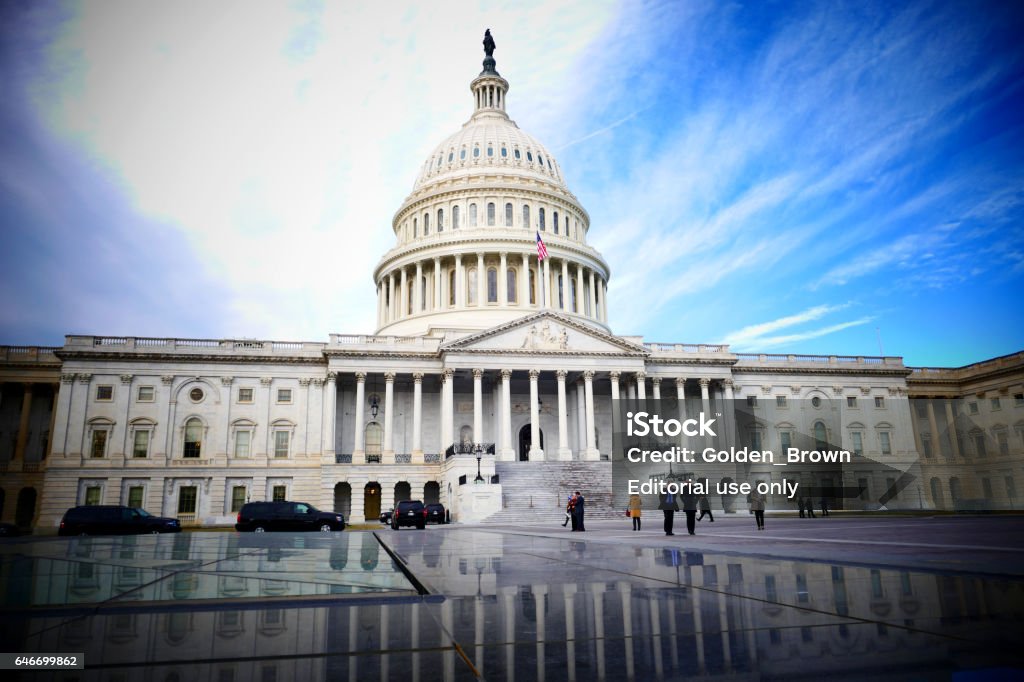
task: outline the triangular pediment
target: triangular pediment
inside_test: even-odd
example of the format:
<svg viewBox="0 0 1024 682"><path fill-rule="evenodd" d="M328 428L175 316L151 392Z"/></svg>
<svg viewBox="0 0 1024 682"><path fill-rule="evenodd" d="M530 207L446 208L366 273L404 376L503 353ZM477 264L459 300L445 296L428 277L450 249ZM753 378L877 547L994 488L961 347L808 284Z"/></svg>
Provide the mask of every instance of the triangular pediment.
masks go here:
<svg viewBox="0 0 1024 682"><path fill-rule="evenodd" d="M591 327L568 316L549 311L543 311L443 344L441 350L451 352L517 352L527 354L578 354L645 355L649 352L642 346Z"/></svg>

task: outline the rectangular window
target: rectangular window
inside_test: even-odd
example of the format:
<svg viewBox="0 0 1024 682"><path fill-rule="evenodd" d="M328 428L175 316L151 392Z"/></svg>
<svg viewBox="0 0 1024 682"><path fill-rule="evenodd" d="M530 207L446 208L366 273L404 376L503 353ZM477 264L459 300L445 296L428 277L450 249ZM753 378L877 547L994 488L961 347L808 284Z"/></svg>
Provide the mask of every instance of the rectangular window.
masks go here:
<svg viewBox="0 0 1024 682"><path fill-rule="evenodd" d="M861 432L852 432L852 438L854 454L857 455L863 455L863 438Z"/></svg>
<svg viewBox="0 0 1024 682"><path fill-rule="evenodd" d="M973 415L977 415L979 411L977 402L969 402L968 405L969 414Z"/></svg>
<svg viewBox="0 0 1024 682"><path fill-rule="evenodd" d="M983 433L976 433L974 436L974 440L977 453L978 457L983 457L987 456L987 450Z"/></svg>
<svg viewBox="0 0 1024 682"><path fill-rule="evenodd" d="M96 401L111 401L113 397L113 385L100 385L96 387Z"/></svg>
<svg viewBox="0 0 1024 682"><path fill-rule="evenodd" d="M884 593L880 571L876 569L872 569L870 573L872 596L875 599L880 599L884 598Z"/></svg>
<svg viewBox="0 0 1024 682"><path fill-rule="evenodd" d="M238 513L245 504L246 494L246 486L235 486L232 488L231 507L230 511L233 513Z"/></svg>
<svg viewBox="0 0 1024 682"><path fill-rule="evenodd" d="M197 487L193 486L182 486L179 490L177 513L182 514L192 514L196 513Z"/></svg>
<svg viewBox="0 0 1024 682"><path fill-rule="evenodd" d="M275 485L272 490L272 501L278 502L286 500L286 486L280 485Z"/></svg>
<svg viewBox="0 0 1024 682"><path fill-rule="evenodd" d="M784 431L780 433L780 440L781 448L783 453L787 452L791 446L792 440L792 436L791 432Z"/></svg>
<svg viewBox="0 0 1024 682"><path fill-rule="evenodd" d="M254 388L238 388L238 403L245 404L249 404L254 402Z"/></svg>
<svg viewBox="0 0 1024 682"><path fill-rule="evenodd" d="M282 389L277 389L277 403L282 404L292 403L292 389Z"/></svg>
<svg viewBox="0 0 1024 682"><path fill-rule="evenodd" d="M787 407L787 396L783 395L776 395L776 407L783 408Z"/></svg>
<svg viewBox="0 0 1024 682"><path fill-rule="evenodd" d="M148 456L148 452L150 440L150 431L141 429L134 432L132 454L133 458L145 458Z"/></svg>
<svg viewBox="0 0 1024 682"><path fill-rule="evenodd" d="M235 443L234 456L237 458L245 458L250 456L251 431L237 431L235 435Z"/></svg>
<svg viewBox="0 0 1024 682"><path fill-rule="evenodd" d="M931 442L931 438L929 434L922 434L921 439L925 457L930 458L934 455L933 454Z"/></svg>
<svg viewBox="0 0 1024 682"><path fill-rule="evenodd" d="M987 500L991 500L993 496L992 492L992 488L991 479L987 477L982 478L982 483L983 495Z"/></svg>
<svg viewBox="0 0 1024 682"><path fill-rule="evenodd" d="M858 487L860 490L860 499L864 501L868 500L870 495L868 482L868 478L858 478Z"/></svg>
<svg viewBox="0 0 1024 682"><path fill-rule="evenodd" d="M108 437L108 431L103 429L97 429L92 432L90 454L91 458L101 458L105 457Z"/></svg>
<svg viewBox="0 0 1024 682"><path fill-rule="evenodd" d="M131 486L128 491L127 506L134 508L144 508L144 486Z"/></svg>
<svg viewBox="0 0 1024 682"><path fill-rule="evenodd" d="M796 589L798 602L803 603L807 603L809 600L809 595L807 579L805 574L796 574Z"/></svg>
<svg viewBox="0 0 1024 682"><path fill-rule="evenodd" d="M777 594L775 576L771 575L767 575L765 578L765 597L768 602L777 602Z"/></svg>
<svg viewBox="0 0 1024 682"><path fill-rule="evenodd" d="M757 408L757 396L747 396L746 399L747 406L750 408Z"/></svg>
<svg viewBox="0 0 1024 682"><path fill-rule="evenodd" d="M275 458L286 458L289 454L289 440L290 432L286 431L275 431L275 443L274 454Z"/></svg>
<svg viewBox="0 0 1024 682"><path fill-rule="evenodd" d="M875 407L882 410L885 406L885 401L884 397L880 396L875 396L874 401Z"/></svg>
<svg viewBox="0 0 1024 682"><path fill-rule="evenodd" d="M1024 394L1014 394L1014 400L1015 406L1018 407L1024 406Z"/></svg>
<svg viewBox="0 0 1024 682"><path fill-rule="evenodd" d="M890 434L887 432L880 432L879 436L881 452L884 455L888 455L892 454L891 447Z"/></svg>
<svg viewBox="0 0 1024 682"><path fill-rule="evenodd" d="M86 488L85 495L84 505L91 506L99 505L101 502L101 495L102 489L98 486L91 486Z"/></svg>
<svg viewBox="0 0 1024 682"><path fill-rule="evenodd" d="M1017 497L1014 478L1011 476L1005 476L1004 481L1007 493L1007 497L1011 499L1015 499Z"/></svg>
<svg viewBox="0 0 1024 682"><path fill-rule="evenodd" d="M996 431L996 437L1000 455L1009 455L1008 435L1007 431L1001 429L1001 430Z"/></svg>
<svg viewBox="0 0 1024 682"><path fill-rule="evenodd" d="M751 431L750 436L751 447L752 449L760 451L762 447L762 439L761 432L756 429Z"/></svg>
<svg viewBox="0 0 1024 682"><path fill-rule="evenodd" d="M151 402L154 400L155 390L153 386L139 386L137 390L137 402Z"/></svg>
<svg viewBox="0 0 1024 682"><path fill-rule="evenodd" d="M847 396L847 408L857 408L857 396Z"/></svg>
<svg viewBox="0 0 1024 682"><path fill-rule="evenodd" d="M997 411L1001 409L1001 405L1000 398L996 397L991 399L990 403L992 411Z"/></svg>

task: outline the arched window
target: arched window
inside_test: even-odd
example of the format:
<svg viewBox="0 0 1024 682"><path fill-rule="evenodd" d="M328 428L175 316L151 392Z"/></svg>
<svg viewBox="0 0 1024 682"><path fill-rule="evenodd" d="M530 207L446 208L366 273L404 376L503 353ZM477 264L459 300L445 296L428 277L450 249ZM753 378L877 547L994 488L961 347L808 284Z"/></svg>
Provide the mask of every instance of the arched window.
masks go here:
<svg viewBox="0 0 1024 682"><path fill-rule="evenodd" d="M505 208L505 227L513 227L513 205L510 203L506 203Z"/></svg>
<svg viewBox="0 0 1024 682"><path fill-rule="evenodd" d="M529 229L531 225L530 224L530 209L529 205L524 204L522 207L522 227Z"/></svg>
<svg viewBox="0 0 1024 682"><path fill-rule="evenodd" d="M454 155L454 151L450 151L447 159L448 163L451 163L453 161Z"/></svg>
<svg viewBox="0 0 1024 682"><path fill-rule="evenodd" d="M535 271L531 268L529 272L529 303L532 305L536 305L537 300L536 281L536 275Z"/></svg>
<svg viewBox="0 0 1024 682"><path fill-rule="evenodd" d="M565 215L564 222L564 232L565 236L569 237L569 217Z"/></svg>
<svg viewBox="0 0 1024 682"><path fill-rule="evenodd" d="M477 275L478 277L477 269L474 267L469 269L468 274L468 301L469 305L473 305L477 304Z"/></svg>
<svg viewBox="0 0 1024 682"><path fill-rule="evenodd" d="M442 233L444 226L444 209L440 207L437 211L437 231Z"/></svg>
<svg viewBox="0 0 1024 682"><path fill-rule="evenodd" d="M452 208L452 229L458 229L460 226L459 222L460 218L460 207L457 205Z"/></svg>
<svg viewBox="0 0 1024 682"><path fill-rule="evenodd" d="M514 157L517 161L521 159L521 154L519 149L515 147L514 152Z"/></svg>
<svg viewBox="0 0 1024 682"><path fill-rule="evenodd" d="M497 303L498 293L497 269L493 267L487 269L487 303Z"/></svg>
<svg viewBox="0 0 1024 682"><path fill-rule="evenodd" d="M552 222L554 234L559 234L559 216L557 211L553 211L553 217Z"/></svg>
<svg viewBox="0 0 1024 682"><path fill-rule="evenodd" d="M571 307L572 311L577 313L579 312L577 290L577 282L575 278L570 278L570 287Z"/></svg>
<svg viewBox="0 0 1024 682"><path fill-rule="evenodd" d="M381 453L381 449L383 438L383 427L377 422L370 422L365 426L364 437L364 442L365 454L368 456L379 456Z"/></svg>
<svg viewBox="0 0 1024 682"><path fill-rule="evenodd" d="M449 306L454 306L456 301L456 271L454 268L449 271L448 282L448 292Z"/></svg>
<svg viewBox="0 0 1024 682"><path fill-rule="evenodd" d="M474 158L478 158L480 154L480 150L478 146L474 146L473 153Z"/></svg>
<svg viewBox="0 0 1024 682"><path fill-rule="evenodd" d="M532 152L531 151L527 151L527 160L530 162L534 161L533 160Z"/></svg>
<svg viewBox="0 0 1024 682"><path fill-rule="evenodd" d="M821 450L825 450L828 448L826 428L823 422L817 421L814 425L814 435L817 449Z"/></svg>
<svg viewBox="0 0 1024 682"><path fill-rule="evenodd" d="M494 154L493 150L493 146L489 144L487 150L487 156L492 158Z"/></svg>
<svg viewBox="0 0 1024 682"><path fill-rule="evenodd" d="M414 312L413 305L413 294L415 286L414 284L415 280L409 281L410 286L407 287L407 299L406 306L407 310L406 314L410 315Z"/></svg>
<svg viewBox="0 0 1024 682"><path fill-rule="evenodd" d="M421 310L426 310L427 304L427 294L428 290L427 285L427 279L426 275L422 275L420 282L421 292L423 292L420 303L421 303Z"/></svg>
<svg viewBox="0 0 1024 682"><path fill-rule="evenodd" d="M507 158L508 154L507 149L504 145L501 148L501 155L503 158Z"/></svg>
<svg viewBox="0 0 1024 682"><path fill-rule="evenodd" d="M543 166L544 164L544 160L542 155L540 154L538 154L538 160L539 164Z"/></svg>
<svg viewBox="0 0 1024 682"><path fill-rule="evenodd" d="M487 226L495 226L495 205L492 201L487 204Z"/></svg>
<svg viewBox="0 0 1024 682"><path fill-rule="evenodd" d="M423 233L425 237L429 234L430 224L430 217L429 213L424 213L424 226Z"/></svg>
<svg viewBox="0 0 1024 682"><path fill-rule="evenodd" d="M469 207L469 224L472 228L477 226L477 207L475 203L471 203Z"/></svg>
<svg viewBox="0 0 1024 682"><path fill-rule="evenodd" d="M185 422L184 434L183 457L188 458L198 458L201 456L203 429L202 422L197 418L191 418Z"/></svg>
<svg viewBox="0 0 1024 682"><path fill-rule="evenodd" d="M507 268L507 301L511 304L517 303L517 275L516 270L512 268Z"/></svg>
<svg viewBox="0 0 1024 682"><path fill-rule="evenodd" d="M438 158L437 159L437 167L439 168L442 164L443 156L439 154Z"/></svg>
<svg viewBox="0 0 1024 682"><path fill-rule="evenodd" d="M413 222L413 236L415 239L418 235L418 219L414 217Z"/></svg>
<svg viewBox="0 0 1024 682"><path fill-rule="evenodd" d="M460 160L465 160L466 156L466 150L467 149L463 148L460 150L460 154L459 156Z"/></svg>
<svg viewBox="0 0 1024 682"><path fill-rule="evenodd" d="M545 208L538 208L539 226L540 231L546 231L545 214Z"/></svg>
<svg viewBox="0 0 1024 682"><path fill-rule="evenodd" d="M557 278L558 287L558 306L561 310L565 308L564 302L563 287L563 277L560 273Z"/></svg>

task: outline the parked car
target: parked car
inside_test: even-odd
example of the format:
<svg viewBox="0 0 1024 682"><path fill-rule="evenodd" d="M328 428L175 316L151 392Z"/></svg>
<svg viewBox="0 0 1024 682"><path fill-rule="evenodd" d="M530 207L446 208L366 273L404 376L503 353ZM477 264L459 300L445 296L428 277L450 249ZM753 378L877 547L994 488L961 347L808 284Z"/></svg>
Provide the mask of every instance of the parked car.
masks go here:
<svg viewBox="0 0 1024 682"><path fill-rule="evenodd" d="M390 524L392 516L394 509L388 510L381 513L379 519L382 524Z"/></svg>
<svg viewBox="0 0 1024 682"><path fill-rule="evenodd" d="M22 535L23 531L17 525L10 523L4 522L0 524L0 537L14 537Z"/></svg>
<svg viewBox="0 0 1024 682"><path fill-rule="evenodd" d="M434 523L443 524L447 522L446 511L443 505L438 503L435 503L426 505L425 510L426 523Z"/></svg>
<svg viewBox="0 0 1024 682"><path fill-rule="evenodd" d="M253 502L245 504L238 513L235 526L236 530L244 532L249 531L260 533L266 531L316 531L327 532L344 530L345 525L343 515L336 512L324 512L305 502L276 501L274 502Z"/></svg>
<svg viewBox="0 0 1024 682"><path fill-rule="evenodd" d="M58 532L60 536L162 533L174 533L181 532L181 525L177 519L153 516L143 509L119 505L92 505L74 507L66 512L60 524Z"/></svg>
<svg viewBox="0 0 1024 682"><path fill-rule="evenodd" d="M403 526L413 526L421 530L425 528L426 521L425 508L421 500L404 500L398 502L392 515L391 522L391 528L397 530Z"/></svg>

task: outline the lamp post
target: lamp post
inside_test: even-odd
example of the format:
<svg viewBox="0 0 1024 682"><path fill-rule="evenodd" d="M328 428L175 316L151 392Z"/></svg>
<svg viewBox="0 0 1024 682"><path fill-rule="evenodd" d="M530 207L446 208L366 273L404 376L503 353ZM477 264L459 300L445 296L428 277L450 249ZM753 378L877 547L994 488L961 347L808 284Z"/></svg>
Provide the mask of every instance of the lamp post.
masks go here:
<svg viewBox="0 0 1024 682"><path fill-rule="evenodd" d="M474 484L483 484L484 480L481 474L481 468L482 448L480 444L478 443L475 448L476 453L476 457L478 468L477 474L474 480Z"/></svg>

